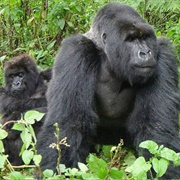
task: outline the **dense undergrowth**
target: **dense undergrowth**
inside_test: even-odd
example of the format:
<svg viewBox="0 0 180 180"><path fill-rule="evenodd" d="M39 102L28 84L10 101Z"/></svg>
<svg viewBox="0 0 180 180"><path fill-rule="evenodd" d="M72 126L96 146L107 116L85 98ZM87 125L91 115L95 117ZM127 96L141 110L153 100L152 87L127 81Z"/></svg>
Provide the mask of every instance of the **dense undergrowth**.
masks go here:
<svg viewBox="0 0 180 180"><path fill-rule="evenodd" d="M57 173L53 173L53 171L48 169L42 172L41 169L40 164L42 157L37 153L36 146L36 137L32 126L36 121L40 121L44 115L36 111L28 111L22 119L18 121L10 121L5 124L0 126L0 178L14 180L19 179L23 180L28 179L36 179L35 174L44 179L90 179L88 180L96 179L96 180L100 179L104 180L119 179L135 180L144 179L144 180L148 178L152 179L156 179L162 176L166 171L170 163L173 163L174 167L180 165L180 153L175 153L174 151L163 146L159 146L154 142L150 140L141 143L140 147L148 150L153 156L148 160L141 156L136 159L134 153L123 146L123 140L120 140L120 143L116 146L101 146L97 147L97 154L90 154L87 160L87 164L78 163L78 168L66 168L64 164L60 164L61 158L61 153L60 145L64 145L69 146L65 138L59 142L50 144L50 148L56 148L59 152L59 160L57 164ZM8 132L3 129L10 123L14 123L12 129L20 131L20 136L23 142L23 145L19 154L22 158L24 165L18 166L14 166L10 163L8 159L8 155L4 154L4 149L3 140L8 136ZM57 123L55 126L55 135L57 139L60 139L60 134ZM151 173L154 171L156 173Z"/></svg>

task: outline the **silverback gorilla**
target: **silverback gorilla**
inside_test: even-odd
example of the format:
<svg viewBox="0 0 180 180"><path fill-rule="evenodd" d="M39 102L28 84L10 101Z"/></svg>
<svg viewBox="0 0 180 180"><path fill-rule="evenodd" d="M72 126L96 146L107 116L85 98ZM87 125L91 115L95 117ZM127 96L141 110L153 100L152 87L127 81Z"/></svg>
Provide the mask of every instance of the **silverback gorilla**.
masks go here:
<svg viewBox="0 0 180 180"><path fill-rule="evenodd" d="M48 101L48 111L42 131L40 134L37 147L39 152L43 157L42 164L42 169L56 169L57 157L58 155L56 150L49 147L50 144L56 141L54 134L55 130L54 123L58 122L60 130L60 134L61 138L67 137L67 142L71 147L61 146L62 150L62 157L61 162L67 166L76 167L78 162L84 162L96 143L118 143L119 138L123 138L126 144L134 144L138 154L143 154L147 159L150 155L138 147L141 142L145 140L154 140L159 144L171 148L177 152L180 152L180 142L178 130L178 114L180 102L180 98L178 88L178 79L176 59L168 41L162 38L157 38L151 26L147 24L133 8L119 3L110 3L101 9L98 13L89 31L83 35L76 35L66 39L63 43L54 65L52 79L50 83L47 95ZM170 167L164 178L180 178L180 167Z"/></svg>
<svg viewBox="0 0 180 180"><path fill-rule="evenodd" d="M0 88L0 114L4 116L1 118L0 123L4 124L11 120L18 120L21 118L21 114L29 110L35 109L44 112L47 108L47 101L45 95L47 88L47 83L51 76L51 69L46 70L39 72L37 65L33 59L29 55L23 54L12 58L5 63L4 72L5 86ZM20 131L13 130L10 128L14 125L11 123L7 125L6 124L5 128L8 132L8 136L3 142L5 146L5 153L9 155L8 160L14 165L21 165L22 161L19 155L22 145L22 141L20 137ZM43 123L42 121L34 123L34 129L36 133L38 133Z"/></svg>

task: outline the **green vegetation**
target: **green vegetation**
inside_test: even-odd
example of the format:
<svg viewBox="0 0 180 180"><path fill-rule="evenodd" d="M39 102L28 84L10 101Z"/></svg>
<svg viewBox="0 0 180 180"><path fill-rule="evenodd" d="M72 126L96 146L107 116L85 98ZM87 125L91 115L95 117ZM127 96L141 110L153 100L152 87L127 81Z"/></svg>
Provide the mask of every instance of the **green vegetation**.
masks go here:
<svg viewBox="0 0 180 180"><path fill-rule="evenodd" d="M31 0L1 0L0 3L0 65L0 84L3 83L2 75L3 67L3 61L7 60L11 57L25 52L33 56L36 60L39 66L47 68L46 67L52 66L55 56L60 45L64 38L75 33L83 33L87 31L97 10L105 4L113 0L95 0L91 1L87 0L67 0L63 1L59 0L43 0L39 1ZM171 39L176 47L178 56L180 60L180 56L180 1L178 0L171 1L167 0L139 0L135 1L131 0L121 0L121 1L136 8L139 12L155 29L158 35L165 35Z"/></svg>
<svg viewBox="0 0 180 180"><path fill-rule="evenodd" d="M44 68L52 66L54 59L60 45L64 38L72 34L79 33L83 33L87 31L97 10L110 0L57 0L43 0L39 1L31 0L0 0L0 84L3 84L3 62L11 57L25 52L33 56L40 67ZM90 154L87 160L88 166L79 162L79 170L74 168L73 169L65 168L62 164L59 168L59 175L54 175L52 171L48 170L42 172L44 179L74 179L147 179L147 172L152 179L161 177L165 172L170 162L173 162L175 166L180 164L180 154L162 146L158 147L156 143L151 141L142 142L140 147L148 149L153 156L150 160L145 160L142 156L136 159L132 152L124 148L121 143L115 147L103 146L100 155ZM8 133L4 130L4 126L0 125L0 178L13 180L18 179L34 179L33 174L36 166L40 172L40 166L41 156L37 154L36 147L36 138L32 126L34 119L40 120L42 116L36 112L32 111L14 125L13 128L21 132L21 137L24 144L20 153L25 165L18 168L13 167L8 160L8 156L4 154L3 139L7 137ZM154 28L158 36L162 35L171 39L175 46L177 51L178 59L180 59L180 0L171 0L120 0L123 2L135 7L140 13ZM153 178L151 171L153 167L156 175ZM30 161L34 161L35 166L29 165ZM56 149L60 146L57 144ZM58 138L58 130L56 134Z"/></svg>
<svg viewBox="0 0 180 180"><path fill-rule="evenodd" d="M35 168L41 174L43 179L90 179L104 180L119 179L136 180L141 179L146 180L148 176L152 179L162 177L171 162L175 166L180 165L180 153L176 153L172 150L163 146L159 146L154 142L149 140L141 143L140 147L148 150L152 155L151 159L146 160L141 156L136 159L133 153L129 151L123 147L123 140L116 146L103 146L100 155L90 154L87 160L87 165L80 163L78 165L80 169L72 168L67 168L62 164L60 164L61 158L61 152L60 145L62 144L68 146L66 139L59 140L60 138L60 134L57 123L55 124L56 130L55 135L57 139L57 144L52 143L50 146L52 148L56 148L59 153L57 168L58 174L54 174L52 170L46 170L42 172L39 164L42 158L40 154L38 156L35 144L36 144L36 137L33 130L32 126L35 122L39 120L45 115L36 111L28 111L22 119L18 121L10 121L5 124L0 126L0 168L1 172L0 174L0 178L14 180L19 179L23 180L28 178L29 179L34 179ZM8 159L8 155L5 155L4 152L3 140L7 137L8 133L3 128L10 123L14 123L14 126L11 128L21 132L20 136L24 144L23 145L20 154L25 165L17 167L18 166L12 166ZM153 175L152 171L154 169L155 175ZM29 164L33 161L34 165Z"/></svg>
<svg viewBox="0 0 180 180"><path fill-rule="evenodd" d="M97 10L106 3L112 0L95 0L91 1L87 0L68 0L64 1L56 0L44 0L40 1L30 0L1 0L0 5L0 22L1 26L0 31L0 61L21 53L26 52L35 57L39 65L44 66L51 66L54 60L55 55L64 37L68 36L75 33L82 33L87 31ZM180 54L180 49L178 45L180 41L180 1L178 0L171 1L167 0L139 0L135 1L131 0L120 0L123 2L135 7L150 24L154 26L158 35L167 35L174 42L178 49L178 54Z"/></svg>

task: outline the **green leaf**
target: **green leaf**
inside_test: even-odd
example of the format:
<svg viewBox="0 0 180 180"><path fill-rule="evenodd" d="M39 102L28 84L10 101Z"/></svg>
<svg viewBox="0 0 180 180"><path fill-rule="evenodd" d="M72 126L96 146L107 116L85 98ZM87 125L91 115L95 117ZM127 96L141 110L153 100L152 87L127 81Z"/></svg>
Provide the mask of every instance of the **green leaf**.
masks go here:
<svg viewBox="0 0 180 180"><path fill-rule="evenodd" d="M111 153L110 152L112 148L112 146L108 145L110 146L105 145L107 146L103 146L102 149L103 154L106 158L110 158L111 157Z"/></svg>
<svg viewBox="0 0 180 180"><path fill-rule="evenodd" d="M56 41L55 39L54 41L50 43L47 47L48 51L49 50L55 46L53 45L57 42Z"/></svg>
<svg viewBox="0 0 180 180"><path fill-rule="evenodd" d="M78 162L78 166L81 171L83 172L87 172L88 170L87 166L84 164L80 162Z"/></svg>
<svg viewBox="0 0 180 180"><path fill-rule="evenodd" d="M140 157L137 159L136 160L132 166L132 173L133 177L140 178L145 177L142 179L147 179L147 172L150 170L151 166L151 165L146 162L144 158L145 157Z"/></svg>
<svg viewBox="0 0 180 180"><path fill-rule="evenodd" d="M23 131L25 129L25 125L19 122L17 123L15 123L12 128L12 129L20 131Z"/></svg>
<svg viewBox="0 0 180 180"><path fill-rule="evenodd" d="M21 138L25 146L25 150L26 148L27 150L30 145L32 141L32 137L28 130L29 129L25 129L20 135Z"/></svg>
<svg viewBox="0 0 180 180"><path fill-rule="evenodd" d="M94 174L89 173L86 173L82 174L82 176L83 180L99 180L101 178L98 178L98 176Z"/></svg>
<svg viewBox="0 0 180 180"><path fill-rule="evenodd" d="M32 126L30 124L27 128L31 136L32 136L35 143L37 142L36 135Z"/></svg>
<svg viewBox="0 0 180 180"><path fill-rule="evenodd" d="M121 170L115 169L111 169L110 172L110 178L115 179L126 179L125 176L126 178L125 172Z"/></svg>
<svg viewBox="0 0 180 180"><path fill-rule="evenodd" d="M40 155L34 155L33 158L33 160L36 166L40 166L39 165L42 159L42 156Z"/></svg>
<svg viewBox="0 0 180 180"><path fill-rule="evenodd" d="M65 19L63 18L61 19L60 19L58 24L59 24L61 30L63 30L63 29L65 25Z"/></svg>
<svg viewBox="0 0 180 180"><path fill-rule="evenodd" d="M6 57L6 55L4 55L0 57L0 62L4 61ZM1 14L1 13L0 12L0 14Z"/></svg>
<svg viewBox="0 0 180 180"><path fill-rule="evenodd" d="M156 178L158 178L164 175L168 167L169 163L167 160L162 158L159 160L157 158L153 158L152 162L153 166L154 169L156 173L157 173Z"/></svg>
<svg viewBox="0 0 180 180"><path fill-rule="evenodd" d="M34 20L35 19L34 16L27 21L27 25L31 25L31 24Z"/></svg>
<svg viewBox="0 0 180 180"><path fill-rule="evenodd" d="M33 110L29 110L31 111L26 112L24 116L25 121L30 124L34 124L34 120L39 121L42 119L45 114L44 113L40 113L40 112Z"/></svg>
<svg viewBox="0 0 180 180"><path fill-rule="evenodd" d="M69 168L67 172L66 171L65 176L76 176L78 172L78 169L76 168L69 169L71 168Z"/></svg>
<svg viewBox="0 0 180 180"><path fill-rule="evenodd" d="M4 146L2 141L0 139L0 153L6 152L5 151Z"/></svg>
<svg viewBox="0 0 180 180"><path fill-rule="evenodd" d="M130 166L135 162L136 158L132 153L128 153L125 157L124 159L125 165L126 163L129 167Z"/></svg>
<svg viewBox="0 0 180 180"><path fill-rule="evenodd" d="M172 161L176 160L177 156L176 152L168 148L163 148L160 152L160 156L168 160Z"/></svg>
<svg viewBox="0 0 180 180"><path fill-rule="evenodd" d="M5 11L5 8L4 8L0 10L0 15L3 15Z"/></svg>
<svg viewBox="0 0 180 180"><path fill-rule="evenodd" d="M10 173L10 179L13 180L25 180L25 176L20 173L21 172L14 171Z"/></svg>
<svg viewBox="0 0 180 180"><path fill-rule="evenodd" d="M49 169L45 169L47 170L43 171L43 175L47 178L49 178L53 176L53 171Z"/></svg>
<svg viewBox="0 0 180 180"><path fill-rule="evenodd" d="M179 166L180 164L180 153L176 153L177 156L175 160L174 161L174 166Z"/></svg>
<svg viewBox="0 0 180 180"><path fill-rule="evenodd" d="M73 23L69 21L66 23L70 26L68 27L74 27Z"/></svg>
<svg viewBox="0 0 180 180"><path fill-rule="evenodd" d="M0 169L4 168L5 163L7 159L8 155L0 154Z"/></svg>
<svg viewBox="0 0 180 180"><path fill-rule="evenodd" d="M107 165L105 161L101 159L100 159L95 156L91 154L90 154L88 163L89 165L89 170L95 173L100 179L104 179L106 177L107 173Z"/></svg>
<svg viewBox="0 0 180 180"><path fill-rule="evenodd" d="M8 135L8 134L5 130L1 129L0 130L0 140L5 139Z"/></svg>
<svg viewBox="0 0 180 180"><path fill-rule="evenodd" d="M24 146L27 146L23 143L21 150L19 154L19 156L22 156L22 153L25 151L26 147Z"/></svg>
<svg viewBox="0 0 180 180"><path fill-rule="evenodd" d="M26 165L30 164L30 163L33 158L34 152L30 150L25 150L22 155L22 159L23 161Z"/></svg>
<svg viewBox="0 0 180 180"><path fill-rule="evenodd" d="M35 124L35 119L25 119L25 120L27 123L32 125Z"/></svg>
<svg viewBox="0 0 180 180"><path fill-rule="evenodd" d="M147 173L144 171L139 172L137 175L133 175L133 180L147 180Z"/></svg>
<svg viewBox="0 0 180 180"><path fill-rule="evenodd" d="M76 6L77 11L80 12L81 12L81 6Z"/></svg>
<svg viewBox="0 0 180 180"><path fill-rule="evenodd" d="M67 170L65 165L63 164L58 165L60 166L61 173L67 172L65 171Z"/></svg>
<svg viewBox="0 0 180 180"><path fill-rule="evenodd" d="M148 149L151 154L156 154L158 151L157 152L158 148L157 142L156 144L154 141L148 140L146 141L145 141L141 143L140 143L139 147L143 148Z"/></svg>

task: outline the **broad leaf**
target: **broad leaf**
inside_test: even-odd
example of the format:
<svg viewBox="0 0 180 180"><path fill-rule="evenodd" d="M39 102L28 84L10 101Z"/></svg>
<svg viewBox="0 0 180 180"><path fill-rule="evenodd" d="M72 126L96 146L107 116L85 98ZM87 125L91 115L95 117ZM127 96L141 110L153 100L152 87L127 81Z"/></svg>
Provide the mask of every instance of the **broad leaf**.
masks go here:
<svg viewBox="0 0 180 180"><path fill-rule="evenodd" d="M30 164L30 163L33 158L33 154L34 155L33 151L29 150L25 150L22 155L23 162L27 165Z"/></svg>
<svg viewBox="0 0 180 180"><path fill-rule="evenodd" d="M0 140L5 139L8 135L8 134L5 130L1 129L0 130Z"/></svg>

